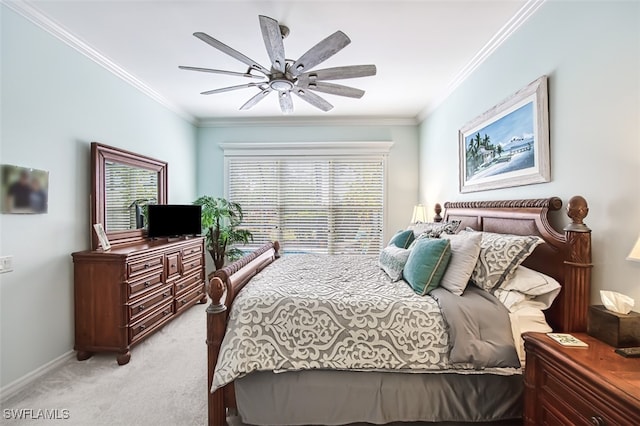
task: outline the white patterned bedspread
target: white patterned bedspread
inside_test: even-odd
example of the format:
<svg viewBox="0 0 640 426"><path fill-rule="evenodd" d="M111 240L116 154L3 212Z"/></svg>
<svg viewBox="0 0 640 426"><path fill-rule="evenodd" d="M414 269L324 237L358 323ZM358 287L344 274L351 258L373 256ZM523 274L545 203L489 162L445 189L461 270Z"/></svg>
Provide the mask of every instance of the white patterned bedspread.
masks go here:
<svg viewBox="0 0 640 426"><path fill-rule="evenodd" d="M431 372L455 369L448 359L448 332L437 303L431 296L419 296L402 280L392 283L378 265L378 256L335 256L305 254L284 256L254 277L237 296L231 308L227 329L215 369L212 391L255 370L289 371L306 369L369 370L405 372Z"/></svg>

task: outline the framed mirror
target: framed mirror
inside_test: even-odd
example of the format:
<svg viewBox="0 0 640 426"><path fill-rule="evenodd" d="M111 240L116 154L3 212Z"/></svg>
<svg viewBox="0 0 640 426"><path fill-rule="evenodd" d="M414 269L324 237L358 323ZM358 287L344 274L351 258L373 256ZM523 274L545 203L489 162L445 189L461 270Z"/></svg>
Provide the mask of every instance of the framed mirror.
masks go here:
<svg viewBox="0 0 640 426"><path fill-rule="evenodd" d="M91 146L92 189L92 230L94 224L102 224L109 242L113 246L140 241L146 238L145 207L149 204L167 204L167 163L159 160L92 141ZM92 231L92 250L100 248L98 236Z"/></svg>

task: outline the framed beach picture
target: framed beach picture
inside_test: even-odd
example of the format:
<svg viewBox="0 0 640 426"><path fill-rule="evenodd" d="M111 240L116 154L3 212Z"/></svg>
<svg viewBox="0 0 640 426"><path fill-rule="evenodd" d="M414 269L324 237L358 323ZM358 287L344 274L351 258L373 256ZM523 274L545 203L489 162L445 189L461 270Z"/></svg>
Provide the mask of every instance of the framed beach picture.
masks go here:
<svg viewBox="0 0 640 426"><path fill-rule="evenodd" d="M462 193L548 182L550 178L547 77L543 76L468 123L459 132L459 169L460 189Z"/></svg>

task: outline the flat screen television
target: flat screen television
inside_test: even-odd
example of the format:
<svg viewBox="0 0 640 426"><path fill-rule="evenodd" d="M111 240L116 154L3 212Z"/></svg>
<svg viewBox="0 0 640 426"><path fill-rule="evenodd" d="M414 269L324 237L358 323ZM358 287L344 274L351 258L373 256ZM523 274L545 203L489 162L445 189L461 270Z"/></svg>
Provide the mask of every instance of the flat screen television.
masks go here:
<svg viewBox="0 0 640 426"><path fill-rule="evenodd" d="M148 229L147 236L151 238L184 236L201 234L201 206L197 205L157 204L148 204L147 219Z"/></svg>

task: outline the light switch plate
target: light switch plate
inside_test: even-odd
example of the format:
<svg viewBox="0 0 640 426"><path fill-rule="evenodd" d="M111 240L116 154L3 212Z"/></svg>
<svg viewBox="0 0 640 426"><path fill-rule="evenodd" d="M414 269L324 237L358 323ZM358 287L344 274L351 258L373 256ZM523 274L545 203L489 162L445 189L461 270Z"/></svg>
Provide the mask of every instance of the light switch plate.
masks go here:
<svg viewBox="0 0 640 426"><path fill-rule="evenodd" d="M0 259L0 273L5 273L13 271L13 256L1 256Z"/></svg>

